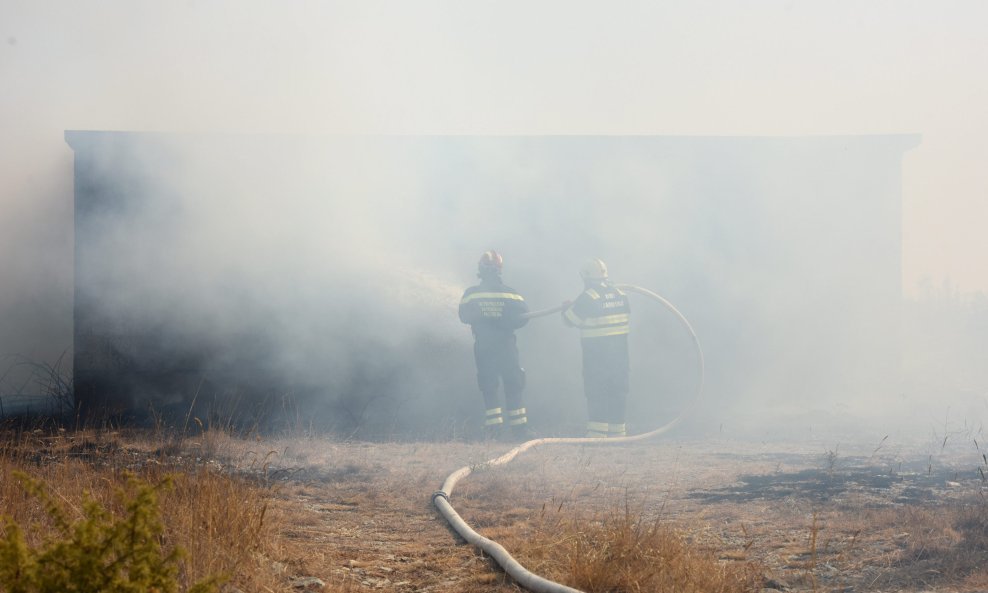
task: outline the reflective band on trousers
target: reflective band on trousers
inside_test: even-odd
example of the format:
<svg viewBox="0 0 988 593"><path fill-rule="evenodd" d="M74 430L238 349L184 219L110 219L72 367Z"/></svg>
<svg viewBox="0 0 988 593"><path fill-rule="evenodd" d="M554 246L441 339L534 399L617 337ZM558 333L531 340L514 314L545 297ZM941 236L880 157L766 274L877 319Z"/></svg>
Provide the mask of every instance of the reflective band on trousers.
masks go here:
<svg viewBox="0 0 988 593"><path fill-rule="evenodd" d="M619 424L609 424L608 431L610 435L615 436L624 436L626 433L626 424L623 423Z"/></svg>
<svg viewBox="0 0 988 593"><path fill-rule="evenodd" d="M520 408L516 409L508 410L507 415L509 418L509 425L515 426L527 423L526 408Z"/></svg>
<svg viewBox="0 0 988 593"><path fill-rule="evenodd" d="M587 431L598 432L606 434L609 428L609 424L604 422L588 421L587 424Z"/></svg>
<svg viewBox="0 0 988 593"><path fill-rule="evenodd" d="M461 304L480 299L505 299L523 301L524 299L519 295L514 293L498 292L475 292L463 297Z"/></svg>
<svg viewBox="0 0 988 593"><path fill-rule="evenodd" d="M485 425L488 426L500 424L503 424L502 412L502 408L499 407L497 408L486 409L486 416Z"/></svg>

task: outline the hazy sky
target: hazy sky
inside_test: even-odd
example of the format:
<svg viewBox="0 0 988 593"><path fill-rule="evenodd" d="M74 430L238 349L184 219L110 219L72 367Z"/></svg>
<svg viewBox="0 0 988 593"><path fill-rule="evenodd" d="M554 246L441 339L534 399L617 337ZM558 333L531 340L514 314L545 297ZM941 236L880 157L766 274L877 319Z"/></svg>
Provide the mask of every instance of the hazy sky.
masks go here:
<svg viewBox="0 0 988 593"><path fill-rule="evenodd" d="M904 158L903 287L908 295L924 275L938 285L947 277L963 291L988 290L988 231L988 109L988 3L981 1L835 1L677 2L489 1L341 2L0 0L0 249L6 257L16 250L52 250L51 259L36 254L28 266L0 257L2 284L30 272L41 291L45 276L71 265L61 261L71 237L58 215L71 205L71 152L61 138L64 129L420 134L596 134L773 135L921 133L924 141Z"/></svg>

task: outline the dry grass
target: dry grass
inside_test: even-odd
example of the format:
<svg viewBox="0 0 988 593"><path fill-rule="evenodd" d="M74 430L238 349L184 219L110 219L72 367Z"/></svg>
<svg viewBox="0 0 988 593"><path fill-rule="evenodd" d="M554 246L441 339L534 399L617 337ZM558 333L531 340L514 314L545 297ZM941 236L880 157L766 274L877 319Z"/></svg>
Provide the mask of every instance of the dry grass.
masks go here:
<svg viewBox="0 0 988 593"><path fill-rule="evenodd" d="M580 471L564 480L543 482L533 478L550 469L536 461L532 463L541 467L537 473L530 467L517 471L496 471L472 476L464 486L458 506L468 522L483 534L501 543L528 569L547 578L590 593L692 592L743 593L761 590L766 581L764 565L726 548L722 538L710 536L710 525L695 519L675 519L662 511L662 505L649 495L632 494L619 488L609 488L596 481L597 474ZM564 484L562 493L540 503L541 496ZM577 468L588 463L586 459L578 459L561 467Z"/></svg>
<svg viewBox="0 0 988 593"><path fill-rule="evenodd" d="M765 586L788 586L790 591L950 590L971 591L988 588L988 503L974 492L941 486L929 503L901 503L894 494L852 489L829 501L795 490L781 498L752 498L735 479L740 472L786 477L776 461L759 461L759 455L724 458L695 444L685 448L551 449L530 452L502 470L476 473L457 488L453 505L479 532L500 542L531 570L585 591L756 591ZM182 438L162 432L62 431L0 431L0 511L23 525L36 524L28 535L37 542L47 530L43 510L10 476L17 469L39 478L68 509L79 509L83 491L113 507L113 489L125 482L128 472L152 484L172 474L175 487L160 494L166 547L180 546L191 552L182 565L185 584L217 572L231 575L230 586L249 593L298 591L292 578L313 575L326 582L325 592L356 592L505 593L519 589L476 550L459 542L430 505L430 496L449 472L503 453L497 445L453 443L351 443L318 438L244 439L195 426L195 437ZM721 500L696 498L691 492L719 492L720 487L733 494Z"/></svg>
<svg viewBox="0 0 988 593"><path fill-rule="evenodd" d="M178 546L189 552L182 565L181 578L184 587L208 575L227 575L231 586L254 591L289 591L275 561L284 551L279 534L287 529L279 512L270 509L277 492L263 480L246 473L230 471L214 458L201 457L202 439L179 443L149 439L144 433L126 434L102 431L74 433L36 430L29 432L11 431L0 433L0 512L26 528L29 544L36 545L56 532L40 503L26 493L12 473L19 470L43 482L52 497L79 518L84 493L118 515L124 511L114 492L125 485L130 474L149 484L158 484L166 475L172 477L174 486L159 493L159 505L165 529L163 541L166 550Z"/></svg>
<svg viewBox="0 0 988 593"><path fill-rule="evenodd" d="M879 522L895 526L901 548L892 560L899 569L898 574L889 578L890 584L903 584L907 582L919 582L929 587L949 585L983 587L988 581L988 567L984 564L988 558L988 503L978 495L955 505L925 508L910 507L877 518Z"/></svg>
<svg viewBox="0 0 988 593"><path fill-rule="evenodd" d="M629 593L674 591L681 592L740 593L760 590L764 582L762 566L748 561L723 561L718 559L718 551L693 540L691 528L655 518L648 518L626 503L624 509L611 509L593 517L567 513L556 519L543 520L533 534L531 545L523 546L520 553L533 559L546 573L571 586L593 593L614 592Z"/></svg>
<svg viewBox="0 0 988 593"><path fill-rule="evenodd" d="M226 433L195 427L199 433L185 439L163 431L65 431L53 428L33 430L0 430L0 513L23 525L34 525L29 531L33 544L53 532L40 506L10 477L17 470L43 481L56 499L65 503L70 513L78 513L84 493L119 512L113 492L131 474L150 484L170 475L175 486L159 494L159 504L166 530L163 540L166 550L178 545L190 553L183 561L181 579L186 585L205 575L221 573L231 576L224 591L284 593L320 589L300 587L299 577L315 577L323 581L327 592L386 590L405 592L429 590L437 593L511 591L512 585L491 584L492 572L471 550L457 545L431 507L429 497L451 454L440 444L348 443L316 438L236 438ZM487 457L489 452L470 451L471 456Z"/></svg>
<svg viewBox="0 0 988 593"><path fill-rule="evenodd" d="M869 490L848 481L846 491L825 500L796 466L789 482L775 462L764 463L754 455L746 472L777 477L781 486L754 491L735 479L740 463L735 457L726 466L707 454L690 455L688 477L676 477L674 456L653 449L654 460L634 459L639 449L606 453L537 452L496 473L474 475L459 491L457 506L463 516L483 534L502 543L533 571L589 591L758 590L763 587L799 591L882 590L915 591L946 588L957 591L984 590L988 575L988 504L970 480L962 487L924 477L915 481L917 488L926 483L930 495L903 502L903 483L895 483L889 491ZM723 497L692 497L690 488L726 493Z"/></svg>

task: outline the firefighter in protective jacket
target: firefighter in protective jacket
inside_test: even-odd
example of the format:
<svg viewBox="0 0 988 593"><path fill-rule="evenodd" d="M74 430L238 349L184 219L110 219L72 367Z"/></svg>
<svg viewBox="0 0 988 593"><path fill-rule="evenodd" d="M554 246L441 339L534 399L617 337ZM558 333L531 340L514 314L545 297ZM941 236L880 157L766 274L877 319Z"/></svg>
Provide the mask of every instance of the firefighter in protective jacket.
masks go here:
<svg viewBox="0 0 988 593"><path fill-rule="evenodd" d="M627 397L630 389L629 380L630 370L628 340L630 325L630 309L627 296L608 280L607 268L602 260L596 258L586 261L580 270L586 289L563 312L563 319L566 324L580 329L583 361L583 374L588 413L587 437L617 437L626 436L625 414Z"/></svg>
<svg viewBox="0 0 988 593"><path fill-rule="evenodd" d="M525 372L519 363L519 356L514 331L528 323L524 315L529 308L520 293L502 283L503 257L494 250L483 253L478 264L479 284L466 289L459 306L459 317L462 322L470 325L475 339L474 349L478 383L485 405L485 436L492 437L500 435L505 424L511 427L513 435L517 438L528 437L527 414L522 395L525 384ZM503 384L504 407L499 397L499 384Z"/></svg>

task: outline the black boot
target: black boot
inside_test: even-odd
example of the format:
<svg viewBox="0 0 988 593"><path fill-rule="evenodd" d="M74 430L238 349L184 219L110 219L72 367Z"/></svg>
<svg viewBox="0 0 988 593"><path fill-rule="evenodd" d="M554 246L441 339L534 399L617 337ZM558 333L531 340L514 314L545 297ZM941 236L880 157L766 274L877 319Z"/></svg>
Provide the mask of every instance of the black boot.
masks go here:
<svg viewBox="0 0 988 593"><path fill-rule="evenodd" d="M514 442L523 442L531 440L535 438L535 433L526 424L517 425L511 426L511 437Z"/></svg>
<svg viewBox="0 0 988 593"><path fill-rule="evenodd" d="M485 425L483 428L483 440L488 441L497 441L502 440L504 431L503 430L503 424L495 424L491 425Z"/></svg>

